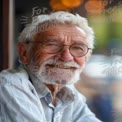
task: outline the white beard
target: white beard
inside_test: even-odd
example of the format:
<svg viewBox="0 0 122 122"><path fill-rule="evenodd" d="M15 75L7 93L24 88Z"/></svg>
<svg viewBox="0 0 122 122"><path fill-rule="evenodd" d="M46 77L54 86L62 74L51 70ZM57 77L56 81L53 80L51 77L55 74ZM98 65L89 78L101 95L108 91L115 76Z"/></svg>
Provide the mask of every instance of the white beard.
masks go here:
<svg viewBox="0 0 122 122"><path fill-rule="evenodd" d="M39 79L39 81L40 81L47 84L60 85L58 84L63 85L67 85L76 83L79 79L80 78L80 74L82 71L84 66L81 68L77 63L73 62L67 62L57 61L54 59L48 59L50 60L46 60L40 67L37 67L37 66L32 60L28 66L29 71ZM70 69L60 68L63 67L73 67L76 69ZM48 65L55 65L52 67L46 65Z"/></svg>

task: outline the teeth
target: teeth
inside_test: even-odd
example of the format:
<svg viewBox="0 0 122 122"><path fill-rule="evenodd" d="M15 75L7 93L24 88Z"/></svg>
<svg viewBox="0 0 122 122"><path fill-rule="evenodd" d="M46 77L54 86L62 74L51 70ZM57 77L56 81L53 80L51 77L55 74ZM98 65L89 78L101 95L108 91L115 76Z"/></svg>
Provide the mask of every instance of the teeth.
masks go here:
<svg viewBox="0 0 122 122"><path fill-rule="evenodd" d="M64 68L67 69L72 67L60 65L48 65L51 66L58 68Z"/></svg>
<svg viewBox="0 0 122 122"><path fill-rule="evenodd" d="M58 64L60 65L56 64L47 64L47 66L52 67L65 69L77 69L77 67L69 66L62 65Z"/></svg>
<svg viewBox="0 0 122 122"><path fill-rule="evenodd" d="M71 68L67 66L64 66L56 65L57 68Z"/></svg>

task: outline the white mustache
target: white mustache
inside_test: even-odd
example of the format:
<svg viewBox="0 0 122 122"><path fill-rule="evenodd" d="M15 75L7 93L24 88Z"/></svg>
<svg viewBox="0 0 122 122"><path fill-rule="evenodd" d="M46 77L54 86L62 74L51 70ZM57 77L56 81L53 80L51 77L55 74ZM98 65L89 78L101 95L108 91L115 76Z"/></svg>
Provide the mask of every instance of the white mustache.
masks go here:
<svg viewBox="0 0 122 122"><path fill-rule="evenodd" d="M54 59L50 59L46 61L45 61L44 65L52 65L56 67L67 68L71 67L74 68L80 68L80 67L77 63L73 62L67 62L59 61Z"/></svg>

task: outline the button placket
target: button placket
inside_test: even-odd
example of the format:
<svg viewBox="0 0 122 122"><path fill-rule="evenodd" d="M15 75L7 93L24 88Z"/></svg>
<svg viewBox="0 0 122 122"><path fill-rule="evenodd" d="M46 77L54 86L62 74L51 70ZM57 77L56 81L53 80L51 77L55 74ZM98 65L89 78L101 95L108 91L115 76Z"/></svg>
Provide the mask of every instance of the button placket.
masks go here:
<svg viewBox="0 0 122 122"><path fill-rule="evenodd" d="M60 111L56 113L54 117L54 122L61 122L62 117L63 115L63 111Z"/></svg>

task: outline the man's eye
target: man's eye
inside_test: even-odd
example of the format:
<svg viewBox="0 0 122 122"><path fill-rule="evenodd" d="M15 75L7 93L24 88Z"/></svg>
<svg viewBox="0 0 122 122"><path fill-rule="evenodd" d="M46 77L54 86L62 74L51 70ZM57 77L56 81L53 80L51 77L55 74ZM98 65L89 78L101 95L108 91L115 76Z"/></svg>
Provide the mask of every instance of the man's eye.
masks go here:
<svg viewBox="0 0 122 122"><path fill-rule="evenodd" d="M58 44L56 43L50 43L46 44L46 46L58 46Z"/></svg>
<svg viewBox="0 0 122 122"><path fill-rule="evenodd" d="M81 46L73 46L72 49L72 51L74 51L78 53L81 53L85 51L85 48Z"/></svg>
<svg viewBox="0 0 122 122"><path fill-rule="evenodd" d="M77 50L83 50L83 48L79 46L75 46L73 47L72 48L72 49Z"/></svg>

